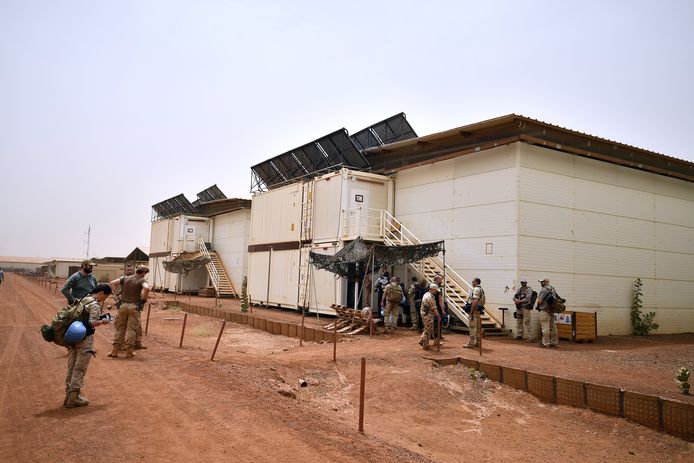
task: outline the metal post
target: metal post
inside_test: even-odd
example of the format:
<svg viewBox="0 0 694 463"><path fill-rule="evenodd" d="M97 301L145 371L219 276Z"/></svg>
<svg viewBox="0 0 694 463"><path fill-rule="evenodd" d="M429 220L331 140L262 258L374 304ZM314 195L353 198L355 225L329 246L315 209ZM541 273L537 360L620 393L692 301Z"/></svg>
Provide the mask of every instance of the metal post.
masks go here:
<svg viewBox="0 0 694 463"><path fill-rule="evenodd" d="M181 335L179 346L179 348L183 346L182 345L184 337L185 330L187 319L187 313L184 313L184 317Z"/></svg>
<svg viewBox="0 0 694 463"><path fill-rule="evenodd" d="M222 335L225 328L226 320L222 320L222 324L219 333L218 337L211 356L211 361L214 361L214 358Z"/></svg>
<svg viewBox="0 0 694 463"><path fill-rule="evenodd" d="M266 309L268 308L269 300L270 283L271 273L271 263L272 251L272 247L270 247L268 255L268 274L267 279L266 300Z"/></svg>
<svg viewBox="0 0 694 463"><path fill-rule="evenodd" d="M300 341L300 348L303 344L304 332L304 326L305 312L306 308L302 308L301 326L300 333L300 337L299 335Z"/></svg>
<svg viewBox="0 0 694 463"><path fill-rule="evenodd" d="M365 385L365 375L366 361L365 357L361 357L361 370L360 393L359 418L359 432L364 432L364 426L363 428L364 418L364 407Z"/></svg>
<svg viewBox="0 0 694 463"><path fill-rule="evenodd" d="M146 335L148 332L148 327L149 323L151 306L151 302L149 303L148 304L147 316L146 320L145 333Z"/></svg>
<svg viewBox="0 0 694 463"><path fill-rule="evenodd" d="M481 314L478 310L478 330L479 350L480 356L482 356L482 341L483 337L482 328L481 318Z"/></svg>
<svg viewBox="0 0 694 463"><path fill-rule="evenodd" d="M336 356L337 336L337 316L334 323L333 340L334 345L333 352L333 362L336 362Z"/></svg>

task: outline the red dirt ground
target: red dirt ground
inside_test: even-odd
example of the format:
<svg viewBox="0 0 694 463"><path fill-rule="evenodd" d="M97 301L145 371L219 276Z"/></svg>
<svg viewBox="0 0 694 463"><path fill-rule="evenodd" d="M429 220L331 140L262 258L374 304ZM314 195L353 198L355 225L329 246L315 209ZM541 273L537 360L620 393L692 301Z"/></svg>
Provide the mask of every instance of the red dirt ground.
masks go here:
<svg viewBox="0 0 694 463"><path fill-rule="evenodd" d="M620 419L575 408L545 404L530 395L490 381L472 380L463 366L440 367L424 358L413 333L404 329L391 336L361 336L338 343L338 364L332 363L332 344L308 343L300 348L297 341L228 322L214 362L209 361L220 324L219 320L189 314L183 348L178 348L183 313L163 309L162 298L154 299L146 346L133 360L107 358L113 327L98 327L95 342L99 354L90 364L84 391L92 403L86 408L62 409L66 350L42 340L38 331L64 303L63 298L25 278L8 273L0 291L0 462L51 461L81 462L180 461L338 461L514 461L518 462L655 461L694 462L694 444ZM694 335L639 338L601 338L597 344L562 344L558 350L543 350L525 343L487 339L483 359L505 365L692 402L678 392L673 380L677 366L694 367ZM358 433L359 358L367 357L365 433ZM461 348L468 337L449 334L439 356L479 358L479 354ZM298 319L295 313L270 310L263 313L277 319ZM237 301L223 300L224 309L239 310ZM214 304L214 300L193 298L193 303ZM310 317L306 321L313 326L327 321ZM308 382L307 388L297 385L300 378Z"/></svg>

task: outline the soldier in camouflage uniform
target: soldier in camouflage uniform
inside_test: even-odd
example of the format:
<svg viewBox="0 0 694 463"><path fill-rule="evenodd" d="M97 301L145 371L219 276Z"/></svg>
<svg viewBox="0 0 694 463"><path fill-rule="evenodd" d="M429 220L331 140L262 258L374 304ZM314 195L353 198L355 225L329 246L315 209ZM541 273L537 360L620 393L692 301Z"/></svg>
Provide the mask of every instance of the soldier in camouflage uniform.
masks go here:
<svg viewBox="0 0 694 463"><path fill-rule="evenodd" d="M541 325L541 329L542 333L541 342L542 347L558 347L559 342L557 329L553 313L550 304L546 301L551 294L554 298L558 297L556 291L549 283L549 278L543 278L537 281L541 283L542 288L538 295L537 304L538 308L540 311L539 317Z"/></svg>
<svg viewBox="0 0 694 463"><path fill-rule="evenodd" d="M399 306L403 293L401 286L397 283L397 277L393 276L390 280L390 282L384 289L381 304L384 308L384 317L385 333L389 333L392 329L393 333L397 326Z"/></svg>
<svg viewBox="0 0 694 463"><path fill-rule="evenodd" d="M109 319L100 320L101 305L112 292L111 287L106 284L98 284L83 300L85 305L83 314L88 315L88 322L84 323L87 328L87 335L82 341L68 345L68 364L65 382L66 394L63 406L67 408L79 407L88 405L89 401L84 397L80 393L91 357L96 353L93 348L93 339L94 327L111 322Z"/></svg>
<svg viewBox="0 0 694 463"><path fill-rule="evenodd" d="M122 290L120 304L118 311L118 317L115 325L116 331L112 342L113 346L112 352L107 355L110 357L118 357L118 351L125 341L127 350L125 357L130 358L134 357L134 351L136 342L137 328L140 324L140 318L139 313L146 302L150 289L145 277L149 270L145 265L138 266L134 275L128 276L124 276L109 283L113 289L122 285Z"/></svg>
<svg viewBox="0 0 694 463"><path fill-rule="evenodd" d="M419 343L425 351L429 349L429 338L433 335L434 327L434 317L438 318L438 313L436 303L436 295L438 292L438 286L433 283L429 285L429 291L423 295L420 311L423 325L423 331L419 341Z"/></svg>
<svg viewBox="0 0 694 463"><path fill-rule="evenodd" d="M478 328L478 321L481 315L481 311L484 310L484 306L486 302L484 291L481 286L481 281L478 277L472 280L472 288L468 296L468 303L471 304L469 323L469 336L470 336L468 344L463 347L468 348L472 348L479 347Z"/></svg>
<svg viewBox="0 0 694 463"><path fill-rule="evenodd" d="M418 286L418 282L417 277L413 277L410 287L408 289L408 299L410 311L410 316L412 324L411 330L419 330L419 323L416 304L416 297Z"/></svg>

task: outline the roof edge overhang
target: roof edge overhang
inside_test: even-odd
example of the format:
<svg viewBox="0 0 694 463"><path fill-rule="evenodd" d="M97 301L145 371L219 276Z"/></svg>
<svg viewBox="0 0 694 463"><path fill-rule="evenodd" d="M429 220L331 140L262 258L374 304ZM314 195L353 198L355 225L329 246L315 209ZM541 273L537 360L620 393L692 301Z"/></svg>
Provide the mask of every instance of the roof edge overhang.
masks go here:
<svg viewBox="0 0 694 463"><path fill-rule="evenodd" d="M504 116L420 137L369 149L365 153L375 172L387 174L400 170L447 159L470 153L484 150L518 141L534 144L569 153L689 181L694 183L694 163L684 160L557 126L533 119L513 114Z"/></svg>

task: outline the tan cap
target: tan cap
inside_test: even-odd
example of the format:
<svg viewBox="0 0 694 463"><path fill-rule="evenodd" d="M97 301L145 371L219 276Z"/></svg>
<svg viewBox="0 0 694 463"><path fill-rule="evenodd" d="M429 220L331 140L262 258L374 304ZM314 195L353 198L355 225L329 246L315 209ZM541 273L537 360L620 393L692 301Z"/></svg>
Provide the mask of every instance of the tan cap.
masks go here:
<svg viewBox="0 0 694 463"><path fill-rule="evenodd" d="M91 259L84 259L86 260L82 260L81 263L82 266L88 265L89 266L94 266L98 265L91 260Z"/></svg>
<svg viewBox="0 0 694 463"><path fill-rule="evenodd" d="M542 278L538 280L538 282L549 281L549 278L545 277L542 277Z"/></svg>
<svg viewBox="0 0 694 463"><path fill-rule="evenodd" d="M439 289L438 285L434 284L436 283L432 283L429 285L429 289L433 289L437 290Z"/></svg>

